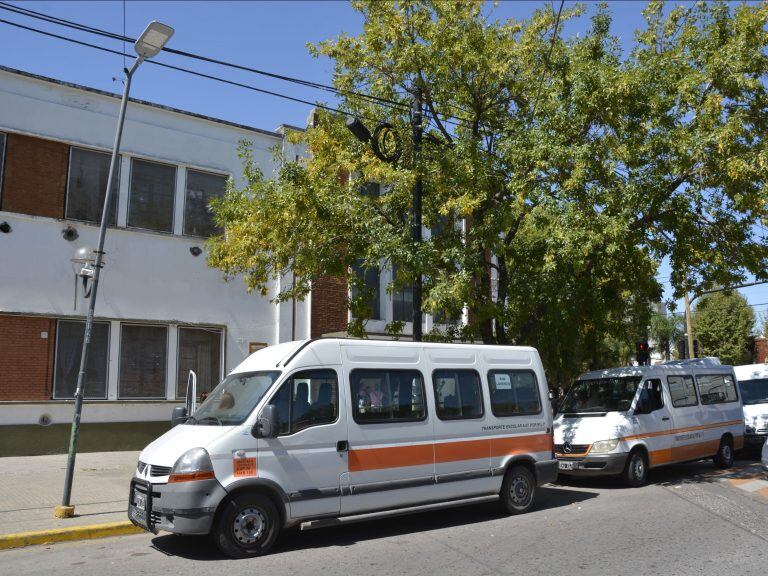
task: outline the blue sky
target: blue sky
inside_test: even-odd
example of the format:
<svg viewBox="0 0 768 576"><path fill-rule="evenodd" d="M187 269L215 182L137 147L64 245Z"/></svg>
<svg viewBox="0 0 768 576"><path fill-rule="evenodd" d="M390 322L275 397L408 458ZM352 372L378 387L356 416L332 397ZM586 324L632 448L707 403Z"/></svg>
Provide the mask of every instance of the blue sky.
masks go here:
<svg viewBox="0 0 768 576"><path fill-rule="evenodd" d="M343 32L355 34L362 30L362 18L344 1L225 2L76 1L47 1L9 2L33 10L115 32L136 38L150 20L156 19L174 27L176 32L168 46L273 72L331 84L332 61L310 57L306 48L307 43L331 38ZM170 70L144 65L134 80L131 96L207 115L272 130L282 123L304 126L310 107ZM0 63L7 66L108 91L121 92L123 58L10 27L0 22ZM163 53L159 60L312 101L319 99L332 104L331 95L254 75L181 59ZM641 12L647 2L626 0L609 4L614 17L613 30L626 48L632 45L634 31L644 23ZM0 10L0 17L120 50L121 43L51 25ZM493 12L499 19L527 17L546 1L501 1ZM768 310L768 284L742 290L758 314ZM580 33L588 26L588 18L567 22L562 32L566 36ZM664 264L657 275L666 284L670 271ZM594 2L585 2L588 14L594 11ZM571 7L576 3L569 0L564 6ZM667 286L667 298L672 290Z"/></svg>

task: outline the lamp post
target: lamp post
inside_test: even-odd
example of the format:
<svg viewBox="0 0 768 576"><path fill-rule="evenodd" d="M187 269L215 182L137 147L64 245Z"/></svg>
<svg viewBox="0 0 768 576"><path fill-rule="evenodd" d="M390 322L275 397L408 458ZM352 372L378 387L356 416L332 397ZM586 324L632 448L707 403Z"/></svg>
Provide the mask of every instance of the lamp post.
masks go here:
<svg viewBox="0 0 768 576"><path fill-rule="evenodd" d="M54 517L67 518L74 516L74 506L70 505L71 493L84 392L85 377L92 333L94 312L100 273L103 263L104 247L111 197L112 184L115 173L132 76L143 61L158 54L173 34L173 28L153 20L138 38L134 46L137 57L130 69L126 69L126 80L119 112L100 224L97 249L91 250L82 247L71 261L81 268L77 274L83 278L84 296L89 299L80 364L75 395L75 407L71 430L64 489L61 505L54 508ZM89 276L91 280L89 289L85 290Z"/></svg>
<svg viewBox="0 0 768 576"><path fill-rule="evenodd" d="M422 240L422 197L423 193L421 167L421 145L423 134L423 125L422 102L421 91L417 89L413 97L410 114L410 120L412 131L412 143L413 147L412 166L415 171L415 177L412 194L412 239L415 252ZM381 160L395 165L400 158L401 152L399 139L391 124L383 123L378 125L372 134L359 118L351 116L347 118L346 125L359 141L366 143L370 141L374 154ZM421 341L423 336L422 319L422 281L421 274L417 274L413 287L412 313L413 319L413 341Z"/></svg>

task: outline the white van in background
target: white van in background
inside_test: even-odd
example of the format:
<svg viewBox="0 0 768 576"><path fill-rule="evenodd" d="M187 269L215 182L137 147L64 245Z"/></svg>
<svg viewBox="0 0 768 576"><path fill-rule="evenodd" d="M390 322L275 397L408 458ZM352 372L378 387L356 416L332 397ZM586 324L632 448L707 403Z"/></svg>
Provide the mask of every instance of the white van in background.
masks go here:
<svg viewBox="0 0 768 576"><path fill-rule="evenodd" d="M745 448L759 450L765 442L768 435L768 364L752 364L748 365L735 366L734 371L739 384L743 405L745 428Z"/></svg>
<svg viewBox="0 0 768 576"><path fill-rule="evenodd" d="M521 347L327 339L284 343L259 350L236 367L193 414L143 450L130 488L128 516L133 523L149 531L163 530L181 534L212 534L221 551L235 558L265 554L282 528L296 524L306 528L484 500L498 499L509 513L524 513L533 506L537 487L557 478L548 387L537 350Z"/></svg>
<svg viewBox="0 0 768 576"><path fill-rule="evenodd" d="M719 467L726 468L732 466L734 450L742 448L744 437L742 405L732 367L720 365L716 358L669 362L661 365L617 368L592 372L579 376L567 393L555 421L555 449L561 474L578 476L621 475L629 486L641 486L646 482L649 468L712 457Z"/></svg>

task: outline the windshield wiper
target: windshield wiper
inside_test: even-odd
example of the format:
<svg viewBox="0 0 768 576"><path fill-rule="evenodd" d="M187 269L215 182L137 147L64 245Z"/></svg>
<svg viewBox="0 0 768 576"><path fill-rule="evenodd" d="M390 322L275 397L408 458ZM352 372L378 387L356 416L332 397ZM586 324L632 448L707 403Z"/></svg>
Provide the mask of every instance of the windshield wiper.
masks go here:
<svg viewBox="0 0 768 576"><path fill-rule="evenodd" d="M218 417L214 416L206 416L206 417L199 419L201 420L195 420L200 424L206 421L215 421L219 426L223 426L222 422Z"/></svg>

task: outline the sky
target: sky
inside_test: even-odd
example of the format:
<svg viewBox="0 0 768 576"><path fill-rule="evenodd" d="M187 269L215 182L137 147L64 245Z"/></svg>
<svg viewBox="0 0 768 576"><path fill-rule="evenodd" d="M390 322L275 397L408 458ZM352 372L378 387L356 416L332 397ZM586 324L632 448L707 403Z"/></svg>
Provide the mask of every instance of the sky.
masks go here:
<svg viewBox="0 0 768 576"><path fill-rule="evenodd" d="M25 1L7 3L136 38L150 20L158 20L173 27L176 32L167 46L267 71L327 84L332 84L333 63L326 58L316 59L308 53L307 44L333 38L342 33L354 35L362 31L363 18L345 1L196 1ZM134 77L131 95L137 98L239 123L270 130L281 124L305 125L311 106L145 64ZM122 92L124 58L16 28L0 22L0 64L65 81L113 92ZM314 102L321 101L332 105L335 101L330 94L249 73L231 70L162 53L157 60ZM619 37L626 51L631 47L635 30L643 24L644 1L624 0L609 2L613 17L613 33ZM0 18L123 51L122 43L38 21L0 9ZM489 7L497 19L525 18L546 5L546 1L500 1L495 8ZM768 284L741 290L758 315L768 311ZM589 24L588 17L567 21L561 31L564 36L580 34ZM665 286L665 300L672 297L668 266L663 262L657 275ZM587 14L594 12L596 3L586 1ZM574 6L575 1L565 2L566 9ZM557 9L559 2L548 2ZM124 51L133 53L129 44Z"/></svg>

